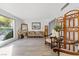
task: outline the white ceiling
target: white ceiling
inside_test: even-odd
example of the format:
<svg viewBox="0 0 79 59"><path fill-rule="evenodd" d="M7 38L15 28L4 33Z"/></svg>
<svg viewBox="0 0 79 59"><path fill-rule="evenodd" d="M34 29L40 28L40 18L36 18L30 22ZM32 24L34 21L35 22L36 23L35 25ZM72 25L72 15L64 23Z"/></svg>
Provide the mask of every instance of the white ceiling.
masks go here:
<svg viewBox="0 0 79 59"><path fill-rule="evenodd" d="M63 3L57 4L59 3L0 3L0 8L18 17L24 20L31 20L38 19L36 20L41 19L52 19L57 16L59 16L59 15L61 8L65 5Z"/></svg>

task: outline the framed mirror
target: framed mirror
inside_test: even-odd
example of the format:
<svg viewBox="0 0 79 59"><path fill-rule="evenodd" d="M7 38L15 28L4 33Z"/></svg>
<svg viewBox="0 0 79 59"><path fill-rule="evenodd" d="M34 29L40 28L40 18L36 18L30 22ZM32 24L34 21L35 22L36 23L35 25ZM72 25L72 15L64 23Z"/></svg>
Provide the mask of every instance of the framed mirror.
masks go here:
<svg viewBox="0 0 79 59"><path fill-rule="evenodd" d="M21 24L21 31L28 31L28 25L26 24Z"/></svg>

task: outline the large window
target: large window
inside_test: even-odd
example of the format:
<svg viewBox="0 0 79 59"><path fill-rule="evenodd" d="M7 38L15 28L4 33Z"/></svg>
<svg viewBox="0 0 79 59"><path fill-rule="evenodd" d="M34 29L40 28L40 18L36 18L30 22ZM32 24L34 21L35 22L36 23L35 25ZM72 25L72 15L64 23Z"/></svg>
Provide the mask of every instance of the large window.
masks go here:
<svg viewBox="0 0 79 59"><path fill-rule="evenodd" d="M11 38L13 38L13 32L14 20L13 19L2 16L0 16L0 41L4 41L7 40Z"/></svg>

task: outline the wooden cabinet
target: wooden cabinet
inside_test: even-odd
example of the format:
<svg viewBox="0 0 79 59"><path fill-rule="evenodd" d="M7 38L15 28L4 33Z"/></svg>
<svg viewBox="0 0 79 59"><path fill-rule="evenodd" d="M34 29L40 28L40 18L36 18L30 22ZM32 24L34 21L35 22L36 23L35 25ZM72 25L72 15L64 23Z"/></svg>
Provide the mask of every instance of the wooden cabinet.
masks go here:
<svg viewBox="0 0 79 59"><path fill-rule="evenodd" d="M45 25L44 34L44 36L48 36L48 27L49 26Z"/></svg>

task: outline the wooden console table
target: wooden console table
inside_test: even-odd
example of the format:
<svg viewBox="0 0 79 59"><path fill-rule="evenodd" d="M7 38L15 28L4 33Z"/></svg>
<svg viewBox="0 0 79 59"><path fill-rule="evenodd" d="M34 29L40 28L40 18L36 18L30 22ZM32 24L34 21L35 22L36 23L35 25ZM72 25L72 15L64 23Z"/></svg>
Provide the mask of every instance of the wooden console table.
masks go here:
<svg viewBox="0 0 79 59"><path fill-rule="evenodd" d="M18 32L18 39L21 39L27 36L27 32Z"/></svg>

